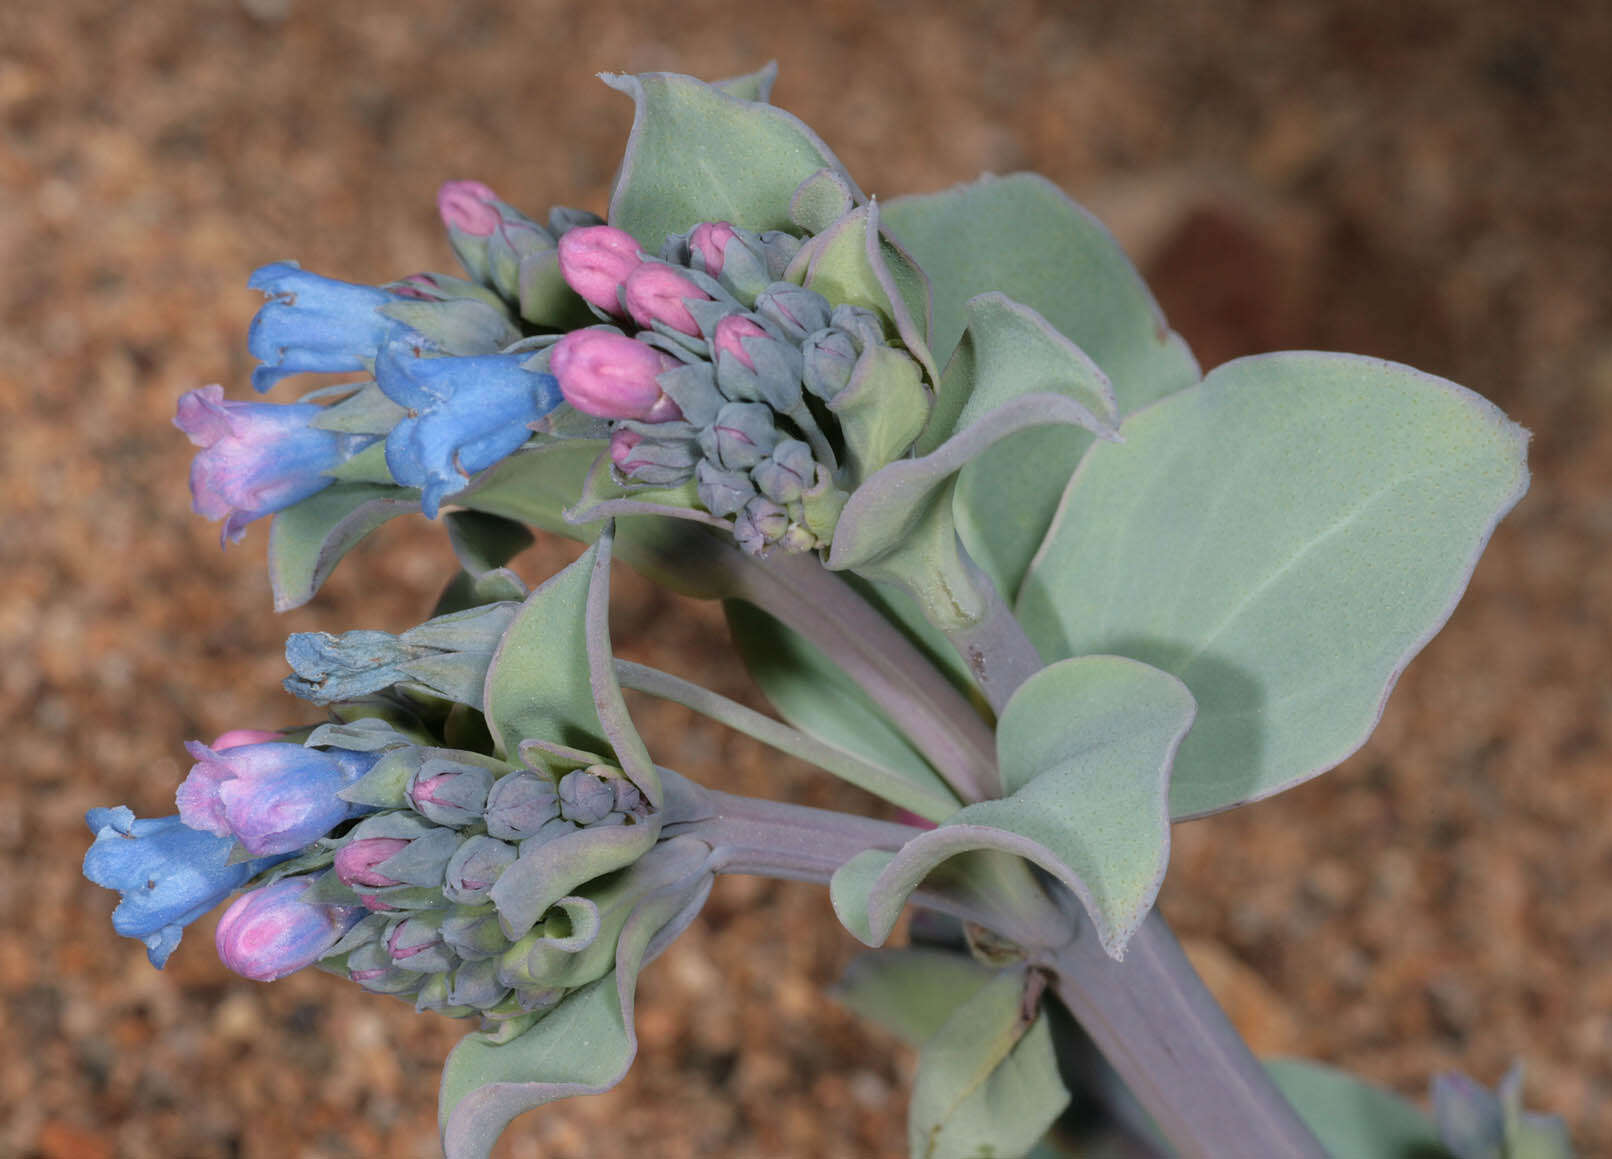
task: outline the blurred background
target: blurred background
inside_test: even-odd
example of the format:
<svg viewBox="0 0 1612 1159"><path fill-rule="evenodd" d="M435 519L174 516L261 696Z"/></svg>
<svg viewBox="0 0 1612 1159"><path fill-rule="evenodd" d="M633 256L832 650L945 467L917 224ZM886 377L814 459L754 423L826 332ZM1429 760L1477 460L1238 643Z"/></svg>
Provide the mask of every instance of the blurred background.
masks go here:
<svg viewBox="0 0 1612 1159"><path fill-rule="evenodd" d="M1284 346L1344 349L1405 361L1482 391L1533 430L1534 490L1499 531L1448 628L1408 670L1372 743L1335 773L1255 808L1182 826L1162 906L1256 1049L1325 1059L1420 1098L1433 1071L1456 1066L1492 1084L1515 1056L1527 1059L1531 1102L1568 1118L1584 1156L1612 1155L1612 177L1612 6L1583 2L1035 3L1022 0L790 4L361 0L59 0L0 6L0 454L7 508L0 530L0 693L7 767L0 802L0 1158L433 1156L437 1068L463 1027L313 972L264 987L226 973L202 921L160 974L108 926L114 897L79 877L86 807L127 802L143 815L169 814L188 738L308 719L279 686L288 631L409 626L427 611L452 565L439 532L420 518L398 520L347 561L311 607L276 618L262 570L263 528L221 554L215 527L187 513L188 443L169 423L179 393L214 380L246 398L250 269L289 256L324 274L365 283L454 265L432 205L443 179L479 178L537 217L556 202L602 210L632 111L594 72L672 70L714 78L780 61L775 101L812 123L871 193L935 190L987 170L1044 172L1111 223L1204 363ZM505 1157L901 1157L911 1056L834 1005L824 992L854 952L818 888L726 879L701 919L643 979L639 1064L617 1092L549 1107L520 1121L500 1150ZM623 573L615 622L619 650L760 704L727 655L716 609L677 602ZM659 759L726 788L851 809L865 798L663 708L643 720ZM520 563L535 578L576 550L545 541Z"/></svg>

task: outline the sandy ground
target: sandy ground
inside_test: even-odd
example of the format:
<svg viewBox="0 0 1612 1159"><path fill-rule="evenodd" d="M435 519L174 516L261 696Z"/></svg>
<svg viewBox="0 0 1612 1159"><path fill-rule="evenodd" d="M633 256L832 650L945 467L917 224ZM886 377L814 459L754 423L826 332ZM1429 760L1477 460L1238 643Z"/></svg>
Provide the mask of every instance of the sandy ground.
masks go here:
<svg viewBox="0 0 1612 1159"><path fill-rule="evenodd" d="M437 1067L462 1027L314 973L263 987L224 972L202 922L162 974L107 926L112 897L79 878L86 807L127 801L144 815L170 812L186 738L304 718L278 686L287 631L407 626L426 610L449 564L440 536L421 519L399 521L347 563L315 605L281 618L270 613L259 528L228 553L186 506L187 444L168 424L179 392L213 380L244 396L250 268L283 257L359 282L452 265L432 212L439 181L474 176L535 213L554 201L601 208L631 111L593 72L668 69L718 77L781 60L777 100L813 124L873 193L935 189L988 169L1043 171L1110 219L1207 365L1263 348L1334 347L1404 360L1481 390L1533 429L1534 491L1500 531L1448 629L1408 671L1373 742L1334 774L1258 807L1182 827L1163 905L1255 1046L1330 1060L1417 1095L1433 1070L1456 1065L1492 1083L1514 1055L1529 1060L1531 1100L1570 1119L1585 1156L1612 1155L1612 569L1612 167L1612 10L1599 3L1245 3L684 5L272 0L61 1L0 6L0 462L8 511L0 531L0 702L9 770L0 792L0 1157L431 1156ZM854 953L817 888L726 879L700 921L644 979L639 1065L616 1093L555 1106L522 1120L501 1149L507 1157L899 1157L910 1056L833 1005L822 991ZM660 759L724 787L861 809L862 798L704 725L663 710L645 717ZM727 659L719 617L622 576L616 626L622 652L752 696ZM546 542L522 562L535 577L573 550Z"/></svg>

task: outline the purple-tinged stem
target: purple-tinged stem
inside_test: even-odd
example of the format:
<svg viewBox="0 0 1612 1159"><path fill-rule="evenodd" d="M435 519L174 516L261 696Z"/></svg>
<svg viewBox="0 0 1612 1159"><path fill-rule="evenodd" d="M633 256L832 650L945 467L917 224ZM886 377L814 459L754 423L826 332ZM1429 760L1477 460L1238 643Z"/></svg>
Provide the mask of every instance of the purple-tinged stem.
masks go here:
<svg viewBox="0 0 1612 1159"><path fill-rule="evenodd" d="M776 556L742 577L739 595L819 645L882 710L967 804L999 795L994 733L972 704L901 631L812 555Z"/></svg>
<svg viewBox="0 0 1612 1159"><path fill-rule="evenodd" d="M1161 914L1154 910L1128 944L1123 962L1108 957L1090 927L1056 954L1052 964L1056 992L1182 1159L1324 1159L1327 1153L1275 1086L1191 965Z"/></svg>
<svg viewBox="0 0 1612 1159"><path fill-rule="evenodd" d="M1111 959L1082 915L1078 936L1054 952L1051 967L1058 997L1087 1032L1182 1159L1327 1159L1325 1150L1270 1079L1186 957L1162 915L1155 908L1127 945L1123 962ZM1040 665L1035 648L1016 621L997 596L994 607L969 640L979 650L982 669L995 675L987 694L998 709ZM1072 914L1080 904L1055 883L1048 883Z"/></svg>

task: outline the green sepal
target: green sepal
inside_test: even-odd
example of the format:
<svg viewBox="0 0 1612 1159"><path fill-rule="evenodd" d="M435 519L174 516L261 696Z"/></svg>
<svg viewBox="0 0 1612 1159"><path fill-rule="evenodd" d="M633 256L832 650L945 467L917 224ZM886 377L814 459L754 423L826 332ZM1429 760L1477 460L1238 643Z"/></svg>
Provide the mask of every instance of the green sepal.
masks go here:
<svg viewBox="0 0 1612 1159"><path fill-rule="evenodd" d="M874 344L862 352L846 387L826 405L838 420L845 443L845 460L838 482L848 490L854 490L877 471L907 451L923 427L931 401L919 365L897 348Z"/></svg>
<svg viewBox="0 0 1612 1159"><path fill-rule="evenodd" d="M410 779L418 770L423 761L426 750L412 745L387 752L359 779L339 792L337 796L351 803L385 809L407 808L406 790Z"/></svg>
<svg viewBox="0 0 1612 1159"><path fill-rule="evenodd" d="M657 253L668 236L684 233L700 222L724 220L752 231L790 230L789 199L801 182L825 166L843 174L844 168L812 130L791 114L759 101L747 100L687 76L665 73L634 75L601 74L606 83L634 99L635 116L608 212L609 222L635 236L649 251ZM751 84L742 81L728 85L730 90L757 91Z"/></svg>
<svg viewBox="0 0 1612 1159"><path fill-rule="evenodd" d="M512 941L523 938L546 912L562 898L575 893L583 884L634 864L654 847L661 831L661 818L657 813L635 823L602 827L582 828L526 850L505 870L488 894L498 910L501 928Z"/></svg>
<svg viewBox="0 0 1612 1159"><path fill-rule="evenodd" d="M776 60L767 62L760 70L713 82L712 87L738 99L755 102L768 103L778 74L778 66Z"/></svg>
<svg viewBox="0 0 1612 1159"><path fill-rule="evenodd" d="M1182 678L1199 702L1199 718L1177 757L1170 806L1176 819L1209 813L1274 794L1335 766L1366 741L1400 672L1449 617L1495 525L1526 491L1525 433L1484 399L1450 382L1380 360L1335 354L1282 353L1237 360L1124 422L1124 444L1097 443L1085 456L1022 586L1015 613L1046 659L1104 652L1132 656Z"/></svg>
<svg viewBox="0 0 1612 1159"><path fill-rule="evenodd" d="M545 921L523 937L502 955L500 975L508 984L528 988L576 988L598 979L610 968L622 929L644 899L695 873L709 856L710 848L694 837L672 838L657 845L624 872L584 886L580 896L557 900Z"/></svg>
<svg viewBox="0 0 1612 1159"><path fill-rule="evenodd" d="M268 549L268 570L276 611L284 612L303 605L313 597L340 559L371 531L398 515L419 510L418 490L364 483L336 483L273 516Z"/></svg>
<svg viewBox="0 0 1612 1159"><path fill-rule="evenodd" d="M1020 1159L1036 1145L1068 1103L1069 1096L1060 1079L1049 1024L1027 989L1032 981L1023 967L1002 971L962 1002L921 1050L909 1108L908 1145L912 1159L977 1159L981 1156Z"/></svg>
<svg viewBox="0 0 1612 1159"><path fill-rule="evenodd" d="M940 378L928 342L931 309L928 277L915 260L892 238L880 228L880 208L876 200L850 210L810 240L794 257L785 276L820 294L834 305L848 304L867 308L879 315L889 333L898 337L923 368L931 384Z"/></svg>
<svg viewBox="0 0 1612 1159"><path fill-rule="evenodd" d="M386 462L386 449L384 441L377 441L324 473L338 482L396 485Z"/></svg>
<svg viewBox="0 0 1612 1159"><path fill-rule="evenodd" d="M363 903L353 889L342 881L332 869L319 874L311 885L300 896L300 900L310 904L321 904L341 906L358 906Z"/></svg>
<svg viewBox="0 0 1612 1159"><path fill-rule="evenodd" d="M853 210L856 197L845 175L833 169L823 168L804 179L791 196L789 213L792 221L804 234L821 234Z"/></svg>
<svg viewBox="0 0 1612 1159"><path fill-rule="evenodd" d="M338 433L383 436L390 433L397 423L407 416L407 409L391 400L372 382L366 382L345 399L327 406L322 413L308 422L313 427Z"/></svg>

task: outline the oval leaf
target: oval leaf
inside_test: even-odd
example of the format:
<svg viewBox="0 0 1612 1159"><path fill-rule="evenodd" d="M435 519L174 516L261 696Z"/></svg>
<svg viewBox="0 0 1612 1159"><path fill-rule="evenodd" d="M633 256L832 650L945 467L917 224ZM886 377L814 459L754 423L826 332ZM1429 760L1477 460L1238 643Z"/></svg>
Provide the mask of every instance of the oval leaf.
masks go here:
<svg viewBox="0 0 1612 1159"><path fill-rule="evenodd" d="M789 212L791 196L800 183L824 167L845 174L844 168L812 130L794 116L768 104L742 99L688 76L666 73L635 75L601 74L606 83L635 99L635 118L608 214L610 222L632 234L651 252L658 252L668 235L682 234L700 222L723 220L754 231L793 230Z"/></svg>
<svg viewBox="0 0 1612 1159"><path fill-rule="evenodd" d="M1034 309L1090 356L1111 380L1124 414L1197 381L1199 369L1184 342L1170 330L1146 285L1107 229L1048 180L1032 173L1002 177L988 175L975 182L936 193L898 198L882 204L883 222L929 276L933 301L930 347L939 363L948 361L967 324L966 303L978 294L995 290Z"/></svg>
<svg viewBox="0 0 1612 1159"><path fill-rule="evenodd" d="M522 741L535 738L598 752L607 751L607 743L589 684L581 678L589 663L587 620L588 597L599 549L597 542L572 563L539 586L525 601L501 639L488 667L483 702L489 728L501 751L514 757Z"/></svg>
<svg viewBox="0 0 1612 1159"><path fill-rule="evenodd" d="M981 1156L1016 1159L1033 1148L1068 1103L1069 1095L1061 1082L1046 1015L1026 1011L1027 972L1020 968L1000 972L957 1008L920 1052L908 1117L909 1154L915 1159L977 1159Z"/></svg>
<svg viewBox="0 0 1612 1159"><path fill-rule="evenodd" d="M831 898L847 929L864 942L878 946L888 935L909 895L934 871L956 855L991 850L1026 858L1057 878L1082 901L1107 952L1116 959L1153 904L1167 864L1169 843L1167 800L1172 758L1193 720L1195 703L1183 684L1167 674L1125 658L1096 656L1053 664L1025 682L1006 706L998 726L999 760L1008 797L967 806L932 831L916 837L894 854L870 851L847 863L831 882ZM978 873L978 866L962 865L952 871Z"/></svg>
<svg viewBox="0 0 1612 1159"><path fill-rule="evenodd" d="M1342 1071L1307 1061L1280 1059L1264 1064L1273 1081L1325 1148L1331 1159L1450 1159L1431 1121L1412 1104L1392 1093L1376 1088Z"/></svg>
<svg viewBox="0 0 1612 1159"><path fill-rule="evenodd" d="M1448 619L1495 524L1526 490L1525 433L1484 399L1450 382L1391 363L1339 354L1286 353L1239 360L1219 368L1199 386L1162 401L1123 424L1124 444L1094 445L1073 478L1052 528L1026 578L1016 613L1046 658L1104 652L1132 656L1181 677L1200 703L1199 720L1177 756L1170 803L1174 817L1198 816L1267 796L1333 767L1365 742L1400 671Z"/></svg>
<svg viewBox="0 0 1612 1159"><path fill-rule="evenodd" d="M398 515L419 509L418 492L393 486L364 483L337 483L273 516L268 549L268 569L276 611L285 612L309 602L343 556L373 530Z"/></svg>

